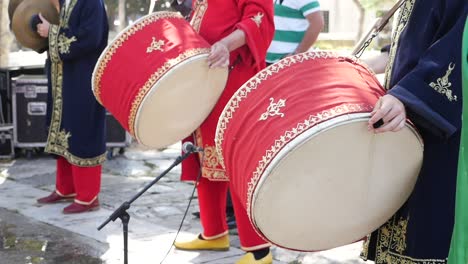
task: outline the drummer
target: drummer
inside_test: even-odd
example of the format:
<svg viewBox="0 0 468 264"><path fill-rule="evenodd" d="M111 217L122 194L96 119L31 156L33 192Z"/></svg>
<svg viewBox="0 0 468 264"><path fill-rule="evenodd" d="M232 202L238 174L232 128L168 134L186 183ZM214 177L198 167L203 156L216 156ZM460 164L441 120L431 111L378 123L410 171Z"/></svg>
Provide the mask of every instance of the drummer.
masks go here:
<svg viewBox="0 0 468 264"><path fill-rule="evenodd" d="M436 0L407 0L402 7L389 56L391 64L386 69L386 86L388 93L382 97L375 107L368 125L372 133L388 133L402 129L407 118L414 122L424 140L424 160L414 191L404 206L385 224L369 237L363 251L363 258L374 260L376 264L389 263L446 263L448 256L454 221L455 193L461 122L462 92L461 75L461 42L464 24L467 17L468 7L466 1L448 0L443 2ZM384 124L377 129L372 126L382 118Z"/></svg>
<svg viewBox="0 0 468 264"><path fill-rule="evenodd" d="M84 1L72 0L61 1L60 12L60 25L51 25L43 16L39 15L42 23L38 25L38 33L45 38L49 37L49 51L51 62L51 87L49 105L49 134L45 151L57 156L56 189L48 196L38 199L38 203L48 204L70 200L74 201L62 210L66 214L87 212L99 208L98 195L100 190L101 174L101 165L105 160L105 109L97 103L91 89L91 78L94 67L100 54L107 44L108 34L108 24L103 0Z"/></svg>
<svg viewBox="0 0 468 264"><path fill-rule="evenodd" d="M273 17L273 5L271 0L256 0L238 1L224 1L202 0L193 2L192 25L196 31L212 45L208 61L210 67L229 67L230 71L226 87L217 104L208 117L188 140L194 142L205 149L203 161L193 155L184 161L182 165L182 180L195 181L201 166L202 176L197 187L199 201L201 222L203 230L199 236L188 242L176 242L175 246L179 249L188 250L228 250L230 246L225 212L227 191L229 186L229 177L219 162L215 148L214 138L218 119L225 105L238 88L265 66L266 51L273 37L274 32ZM272 263L272 255L269 251L270 244L262 239L256 232L251 224L246 211L236 194L231 193L235 212L241 246L247 253L236 264L265 264Z"/></svg>

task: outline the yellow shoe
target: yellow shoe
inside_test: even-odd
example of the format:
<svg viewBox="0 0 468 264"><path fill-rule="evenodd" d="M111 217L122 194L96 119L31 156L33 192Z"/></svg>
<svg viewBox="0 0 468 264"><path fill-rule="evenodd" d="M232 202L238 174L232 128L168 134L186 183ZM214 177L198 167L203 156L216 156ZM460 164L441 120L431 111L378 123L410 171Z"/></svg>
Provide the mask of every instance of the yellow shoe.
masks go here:
<svg viewBox="0 0 468 264"><path fill-rule="evenodd" d="M272 264L273 262L273 258L271 252L272 251L270 251L267 256L266 256L259 260L255 260L253 253L250 253L250 252L246 254L240 259L235 263L238 264Z"/></svg>
<svg viewBox="0 0 468 264"><path fill-rule="evenodd" d="M225 251L229 250L230 244L229 239L229 235L224 235L222 237L210 240L203 240L197 237L197 238L191 241L185 242L175 242L174 245L177 249L186 250L208 250L221 251Z"/></svg>

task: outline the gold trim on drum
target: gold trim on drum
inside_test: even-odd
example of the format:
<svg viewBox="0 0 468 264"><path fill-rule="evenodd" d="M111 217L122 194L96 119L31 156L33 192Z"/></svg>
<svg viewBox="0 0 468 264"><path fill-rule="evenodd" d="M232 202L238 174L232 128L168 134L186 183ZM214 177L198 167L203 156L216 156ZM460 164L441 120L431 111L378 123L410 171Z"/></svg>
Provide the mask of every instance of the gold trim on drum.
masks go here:
<svg viewBox="0 0 468 264"><path fill-rule="evenodd" d="M132 106L130 110L128 124L130 132L138 140L139 140L138 136L135 132L135 120L140 106L146 95L155 84L159 81L162 76L175 66L180 63L188 59L198 55L205 54L209 54L211 48L197 48L188 50L179 55L175 58L167 60L163 66L157 69L157 71L151 75L144 85L139 91L137 95L132 102Z"/></svg>
<svg viewBox="0 0 468 264"><path fill-rule="evenodd" d="M363 116L362 112L372 112L373 106L366 104L343 104L333 108L322 111L313 115L310 115L309 118L299 123L294 127L286 131L276 139L270 147L266 149L265 153L259 162L248 185L247 196L247 214L251 217L251 202L254 190L262 176L265 172L274 167L275 162L272 162L286 145L292 141L297 140L299 136L304 137L321 130L324 130L329 128L338 122L332 118L343 116L342 119L347 120L352 118L353 114L346 114L349 113L353 113L356 115ZM318 124L322 123L324 120L333 123L325 125L321 124L314 128ZM360 111L362 113L355 114ZM295 144L294 143L292 147L293 149ZM370 114L363 114L368 116Z"/></svg>
<svg viewBox="0 0 468 264"><path fill-rule="evenodd" d="M245 99L252 90L256 90L260 84L271 76L292 65L305 61L324 58L347 58L360 65L367 68L368 67L355 58L345 56L341 56L333 52L319 51L320 52L310 51L311 52L300 53L283 59L276 63L269 66L258 73L237 90L226 105L218 121L215 138L215 142L216 150L220 159L220 164L225 167L222 148L225 130L230 120L239 106L242 100Z"/></svg>
<svg viewBox="0 0 468 264"><path fill-rule="evenodd" d="M260 185L267 180L268 176L277 166L286 155L303 144L306 140L315 136L322 132L344 125L355 122L366 121L371 117L369 112L373 109L372 105L362 103L360 104L343 104L310 116L308 119L287 131L283 135L279 136L267 150L261 160L259 161L253 176L248 183L246 212L261 236L265 237L265 234L260 233L261 230L255 221L255 217L251 215L254 207L251 201L259 201L255 199L258 195L256 186ZM405 127L409 129L417 139L421 146L422 151L424 147L422 138L411 123L407 122ZM273 243L276 241L269 240Z"/></svg>
<svg viewBox="0 0 468 264"><path fill-rule="evenodd" d="M147 26L156 21L163 18L183 18L180 14L176 12L160 11L141 18L137 20L134 24L128 26L117 35L114 39L105 49L101 54L99 58L95 68L93 72L93 91L97 101L102 104L101 97L100 99L101 90L100 83L106 67L112 57L123 44L126 41L133 35L143 29Z"/></svg>

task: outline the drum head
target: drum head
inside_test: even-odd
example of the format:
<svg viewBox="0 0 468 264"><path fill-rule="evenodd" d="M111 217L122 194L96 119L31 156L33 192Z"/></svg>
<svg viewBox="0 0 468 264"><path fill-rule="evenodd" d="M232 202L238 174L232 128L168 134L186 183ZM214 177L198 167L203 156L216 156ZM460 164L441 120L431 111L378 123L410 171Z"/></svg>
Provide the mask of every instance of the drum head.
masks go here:
<svg viewBox="0 0 468 264"><path fill-rule="evenodd" d="M423 146L420 138L410 124L397 133L389 132L381 134L373 134L367 130L367 122L369 114L351 114L338 117L317 125L295 139L278 154L265 171L254 191L250 211L254 224L262 235L275 244L297 250L310 251L324 250L358 241L376 229L392 216L404 203L412 191L422 163Z"/></svg>
<svg viewBox="0 0 468 264"><path fill-rule="evenodd" d="M172 144L186 137L201 125L214 107L224 88L227 80L228 72L227 68L209 68L207 61L208 54L202 54L191 58L177 65L166 74L156 83L145 97L136 116L136 123L135 136L139 142L147 146L158 148L164 147Z"/></svg>

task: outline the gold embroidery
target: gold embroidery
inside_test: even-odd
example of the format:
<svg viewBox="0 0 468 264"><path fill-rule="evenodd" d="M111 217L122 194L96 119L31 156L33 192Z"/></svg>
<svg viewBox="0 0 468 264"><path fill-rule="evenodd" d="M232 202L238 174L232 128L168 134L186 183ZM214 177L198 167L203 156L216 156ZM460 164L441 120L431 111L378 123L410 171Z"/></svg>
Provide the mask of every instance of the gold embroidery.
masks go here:
<svg viewBox="0 0 468 264"><path fill-rule="evenodd" d="M256 16L255 14L255 16L251 18L257 25L257 27L260 27L261 21L262 23L262 19L264 15L264 14L260 12L258 12Z"/></svg>
<svg viewBox="0 0 468 264"><path fill-rule="evenodd" d="M397 224L396 228L394 228L394 234L392 238L392 242L393 244L392 249L393 247L397 253L401 254L405 251L406 247L406 236L408 220L406 220L400 219Z"/></svg>
<svg viewBox="0 0 468 264"><path fill-rule="evenodd" d="M251 200L255 187L263 174L264 171L273 159L283 148L285 146L299 135L311 128L317 124L341 115L358 112L372 112L373 106L365 104L343 104L332 108L309 116L309 118L286 131L274 141L270 148L266 150L264 155L258 163L253 175L248 184L247 199L247 212L250 217L250 210Z"/></svg>
<svg viewBox="0 0 468 264"><path fill-rule="evenodd" d="M341 58L351 60L355 63L366 68L368 67L355 58L344 56L340 56L335 53L321 51L319 52L306 52L287 57L272 65L264 69L258 73L242 86L237 91L231 98L222 112L218 121L215 142L216 149L220 158L220 163L224 168L223 152L222 145L226 128L228 124L242 100L247 97L250 92L257 89L262 82L274 74L279 73L282 69L289 68L292 64L301 63L304 61L322 58Z"/></svg>
<svg viewBox="0 0 468 264"><path fill-rule="evenodd" d="M133 135L138 139L138 135L135 134L135 121L137 114L139 108L142 102L146 95L159 79L172 68L178 64L194 56L202 54L208 54L211 50L208 48L199 48L188 50L177 56L176 58L166 61L164 65L157 69L157 71L151 75L144 85L139 91L135 98L133 100L129 115L129 119L128 123L130 132Z"/></svg>
<svg viewBox="0 0 468 264"><path fill-rule="evenodd" d="M392 43L389 54L389 61L386 68L385 75L385 88L390 90L390 81L392 74L393 70L393 66L396 54L399 44L400 37L407 24L409 20L416 0L407 0L405 4L401 7L398 19L398 23L392 37Z"/></svg>
<svg viewBox="0 0 468 264"><path fill-rule="evenodd" d="M274 103L274 99L272 98L270 98L270 104L267 108L267 111L260 116L259 120L265 120L269 117L271 116L275 116L280 115L278 116L284 117L284 113L280 113L280 108L285 107L285 103L286 101L285 99L281 99L276 103Z"/></svg>
<svg viewBox="0 0 468 264"><path fill-rule="evenodd" d="M196 32L200 32L201 24L206 11L208 7L208 1L206 0L196 0L196 3L194 8L194 12L191 20L190 23Z"/></svg>
<svg viewBox="0 0 468 264"><path fill-rule="evenodd" d="M433 82L430 83L429 86L439 93L445 95L449 101L457 101L457 96L452 94L454 92L450 89L449 89L452 85L453 84L449 81L449 77L455 67L455 63L450 63L447 70L445 75L444 76L437 79L437 83Z"/></svg>
<svg viewBox="0 0 468 264"><path fill-rule="evenodd" d="M69 146L68 140L71 136L71 134L70 133L65 131L66 130L63 130L59 132L58 131L56 140L58 144L64 146L62 147L68 148Z"/></svg>
<svg viewBox="0 0 468 264"><path fill-rule="evenodd" d="M102 104L101 97L100 99L101 90L100 83L105 69L107 65L111 60L113 56L117 51L128 39L139 31L143 29L147 26L160 19L171 18L183 18L179 13L175 12L171 12L159 11L161 12L156 12L142 18L134 23L128 30L120 32L118 36L112 41L101 54L93 73L93 82L92 80L94 94L98 102Z"/></svg>
<svg viewBox="0 0 468 264"><path fill-rule="evenodd" d="M157 42L155 37L152 37L152 42L148 48L147 48L146 52L149 53L150 53L156 50L163 51L163 49L162 48L165 43L164 40L157 40Z"/></svg>
<svg viewBox="0 0 468 264"><path fill-rule="evenodd" d="M68 151L69 144L68 140L72 135L61 128L63 101L62 95L63 75L63 65L59 55L59 48L58 41L60 29L58 25L51 25L49 36L49 52L51 60L51 82L53 103L52 105L51 118L47 142L45 147L45 151L51 153L62 156L68 160L72 164L85 167L98 165L102 163L106 160L106 153L100 155L96 157L88 158L80 158L75 156Z"/></svg>
<svg viewBox="0 0 468 264"><path fill-rule="evenodd" d="M48 34L49 40L49 52L50 58L52 62L61 62L59 55L58 44L58 36L60 28L58 25L55 25L51 24L49 30L49 36Z"/></svg>
<svg viewBox="0 0 468 264"><path fill-rule="evenodd" d="M355 63L365 67L365 65L361 65L358 60L349 57L339 56L332 52L305 52L285 58L261 71L239 88L226 105L218 121L215 139L216 150L220 159L219 163L225 168L223 157L223 151L222 144L224 140L224 135L227 127L230 121L239 107L241 101L248 96L250 92L257 89L262 82L272 75L296 63L301 63L304 61L322 58L337 58L350 59ZM264 155L258 164L248 185L247 198L247 212L250 216L250 208L251 200L254 189L268 165L283 147L292 140L318 123L325 121L337 116L349 113L362 112L372 112L373 106L365 104L343 104L310 116L305 120L278 137L268 150L266 150Z"/></svg>
<svg viewBox="0 0 468 264"><path fill-rule="evenodd" d="M363 260L367 261L368 259L368 253L369 245L371 238L371 234L368 234L363 244L362 249L360 256Z"/></svg>
<svg viewBox="0 0 468 264"><path fill-rule="evenodd" d="M387 223L378 230L377 237L376 256L375 263L379 264L445 264L447 259L417 259L403 255L406 248L406 236L409 217L405 218L400 218L397 222L396 216L393 216Z"/></svg>
<svg viewBox="0 0 468 264"><path fill-rule="evenodd" d="M218 154L213 146L204 145L203 142L200 127L195 131L195 135L196 141L198 146L204 146L204 153L199 153L200 160L203 160L202 172L202 176L210 180L215 181L230 181L224 169L220 168L220 160Z"/></svg>
<svg viewBox="0 0 468 264"><path fill-rule="evenodd" d="M70 37L72 38L67 38L65 35L61 34L60 34L58 38L58 44L59 52L62 54L66 54L70 53L70 45L77 40L75 36Z"/></svg>
<svg viewBox="0 0 468 264"><path fill-rule="evenodd" d="M203 177L205 177L211 180L220 181L225 181L229 180L224 169L217 168L219 165L219 158L214 146L210 146L206 145L204 147L204 152L203 169L202 167L203 173Z"/></svg>
<svg viewBox="0 0 468 264"><path fill-rule="evenodd" d="M72 12L78 0L71 0L69 4L66 8L62 8L60 17L61 17L60 23L60 27L66 29L69 27L68 23Z"/></svg>

